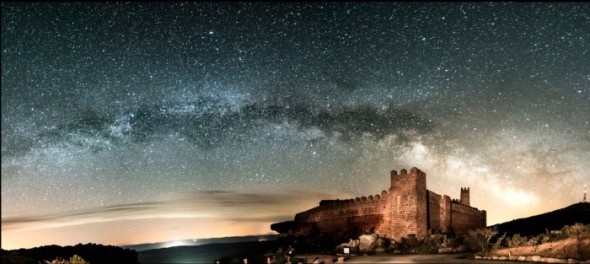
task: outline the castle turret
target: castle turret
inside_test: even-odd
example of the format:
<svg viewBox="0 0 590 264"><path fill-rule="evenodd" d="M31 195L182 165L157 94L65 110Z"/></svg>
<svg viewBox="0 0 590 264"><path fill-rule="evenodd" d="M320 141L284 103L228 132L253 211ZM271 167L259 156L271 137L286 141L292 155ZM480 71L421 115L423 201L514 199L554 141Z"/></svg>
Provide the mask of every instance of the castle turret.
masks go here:
<svg viewBox="0 0 590 264"><path fill-rule="evenodd" d="M461 188L460 200L459 203L465 205L470 206L470 193L469 188Z"/></svg>

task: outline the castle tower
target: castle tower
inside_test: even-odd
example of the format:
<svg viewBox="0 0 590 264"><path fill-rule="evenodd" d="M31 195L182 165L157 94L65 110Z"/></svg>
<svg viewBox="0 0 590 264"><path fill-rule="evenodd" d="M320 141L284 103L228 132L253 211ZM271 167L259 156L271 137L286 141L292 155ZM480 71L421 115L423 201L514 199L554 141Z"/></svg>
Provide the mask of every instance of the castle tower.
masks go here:
<svg viewBox="0 0 590 264"><path fill-rule="evenodd" d="M459 203L465 205L470 206L470 193L469 188L461 188L460 200Z"/></svg>
<svg viewBox="0 0 590 264"><path fill-rule="evenodd" d="M391 174L390 203L389 205L391 214L390 223L390 229L388 233L392 234L394 239L399 239L408 235L412 234L422 238L426 236L428 223L427 222L427 205L426 174L418 169L414 167L409 173L403 168L398 176L393 170Z"/></svg>
<svg viewBox="0 0 590 264"><path fill-rule="evenodd" d="M584 185L584 191L583 202L588 202L587 197L587 185Z"/></svg>
<svg viewBox="0 0 590 264"><path fill-rule="evenodd" d="M443 195L440 201L440 222L439 226L441 230L445 230L446 228L451 227L451 199L448 195Z"/></svg>

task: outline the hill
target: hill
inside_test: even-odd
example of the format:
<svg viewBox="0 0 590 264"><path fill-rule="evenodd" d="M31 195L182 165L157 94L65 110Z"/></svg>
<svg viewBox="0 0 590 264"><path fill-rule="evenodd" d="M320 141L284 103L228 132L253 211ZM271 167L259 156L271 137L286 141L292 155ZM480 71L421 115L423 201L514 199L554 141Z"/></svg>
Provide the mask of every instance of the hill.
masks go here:
<svg viewBox="0 0 590 264"><path fill-rule="evenodd" d="M506 232L509 237L515 234L519 234L525 236L537 235L548 231L561 229L564 225L572 225L576 223L590 224L590 203L582 203L584 202L571 205L567 207L550 212L534 216L514 220L492 226L493 227L497 228L500 234Z"/></svg>
<svg viewBox="0 0 590 264"><path fill-rule="evenodd" d="M238 236L228 237L211 238L201 239L193 239L170 241L161 242L130 245L120 246L123 248L134 250L138 252L143 251L149 250L166 248L180 246L199 246L209 244L216 244L231 243L246 242L269 241L273 241L277 239L277 235L271 234L267 235Z"/></svg>
<svg viewBox="0 0 590 264"><path fill-rule="evenodd" d="M242 259L247 258L250 263L266 263L265 254L274 250L277 248L277 241L252 241L248 242L227 243L217 244L209 244L197 246L180 246L168 248L149 250L138 252L138 258L140 263L215 263L216 260L221 260L221 263L242 263Z"/></svg>
<svg viewBox="0 0 590 264"><path fill-rule="evenodd" d="M54 245L44 246L26 249L9 250L11 251L2 250L2 264L15 263L42 263L46 260L50 261L57 258L68 259L74 255L78 255L90 263L110 263L115 264L119 263L124 264L131 264L138 263L138 253L132 250L110 245L90 244L80 244L73 246L60 246Z"/></svg>

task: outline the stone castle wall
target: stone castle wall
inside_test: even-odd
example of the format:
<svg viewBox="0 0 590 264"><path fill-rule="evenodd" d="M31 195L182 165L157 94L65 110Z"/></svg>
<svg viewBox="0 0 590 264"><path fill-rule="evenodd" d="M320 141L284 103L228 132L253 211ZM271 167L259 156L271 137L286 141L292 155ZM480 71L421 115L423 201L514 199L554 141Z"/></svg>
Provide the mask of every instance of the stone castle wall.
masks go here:
<svg viewBox="0 0 590 264"><path fill-rule="evenodd" d="M358 197L354 199L342 200L327 200L320 202L320 206L311 209L296 215L295 220L298 226L298 232L302 233L317 232L326 232L347 231L357 229L361 231L376 231L381 230L385 227L384 212L388 212L387 204L389 203L387 200L388 196L386 191L383 191L381 195L371 195L367 197Z"/></svg>
<svg viewBox="0 0 590 264"><path fill-rule="evenodd" d="M453 202L451 205L451 226L453 230L457 233L466 233L468 229L473 229L482 227L486 227L486 211L481 211L476 208L471 207L463 204Z"/></svg>
<svg viewBox="0 0 590 264"><path fill-rule="evenodd" d="M444 195L442 196L431 191L428 191L428 230L435 232L444 232L449 226L457 233L465 233L467 230L482 227L486 227L486 212L464 204L461 202L470 197L465 197L464 190L462 187L462 194L463 200L451 200L449 196Z"/></svg>
<svg viewBox="0 0 590 264"><path fill-rule="evenodd" d="M273 230L284 232L288 229L297 234L303 234L357 230L364 232L373 232L396 240L411 234L424 238L430 232L446 231L450 226L456 233L463 233L472 228L486 227L486 212L469 206L469 189L461 188L461 201L468 204L462 204L457 200L452 200L446 195L440 195L426 189L426 174L415 167L409 173L403 168L398 176L397 171L391 171L391 186L388 191L384 191L380 194L360 197L346 200L327 200L321 201L319 206L297 214L294 221L288 224L282 223L272 225Z"/></svg>
<svg viewBox="0 0 590 264"><path fill-rule="evenodd" d="M443 201L442 196L431 191L427 191L428 195L427 199L428 201L428 213L427 217L428 227L426 228L433 230L443 230L445 226L442 220L446 218L448 214L446 211L442 211L443 209L440 203Z"/></svg>

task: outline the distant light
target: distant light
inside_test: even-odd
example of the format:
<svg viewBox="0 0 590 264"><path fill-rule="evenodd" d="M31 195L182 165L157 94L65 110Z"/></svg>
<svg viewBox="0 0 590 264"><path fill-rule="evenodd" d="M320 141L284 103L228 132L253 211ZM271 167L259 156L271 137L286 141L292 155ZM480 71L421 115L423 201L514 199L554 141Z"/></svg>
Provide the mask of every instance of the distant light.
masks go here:
<svg viewBox="0 0 590 264"><path fill-rule="evenodd" d="M187 241L178 240L180 241L172 241L168 242L163 245L163 248L167 248L181 246L187 246L192 244L185 242Z"/></svg>

